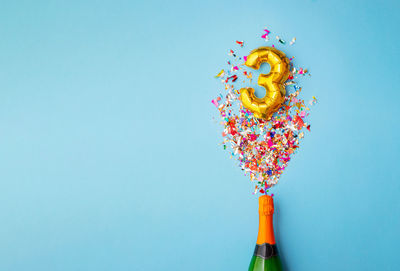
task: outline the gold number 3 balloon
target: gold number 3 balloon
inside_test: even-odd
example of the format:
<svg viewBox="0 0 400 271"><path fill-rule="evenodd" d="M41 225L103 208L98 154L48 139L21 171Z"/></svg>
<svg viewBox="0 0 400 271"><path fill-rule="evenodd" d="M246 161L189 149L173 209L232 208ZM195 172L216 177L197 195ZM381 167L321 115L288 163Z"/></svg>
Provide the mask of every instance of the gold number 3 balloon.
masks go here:
<svg viewBox="0 0 400 271"><path fill-rule="evenodd" d="M259 69L262 63L267 62L271 68L269 74L260 74L258 80L258 84L266 89L266 94L264 98L259 98L255 96L253 88L242 88L240 91L240 98L244 107L253 112L255 117L259 118L270 119L273 113L278 110L281 105L284 101L286 91L285 90L284 83L287 79L289 75L289 61L284 53L272 47L260 47L250 52L245 63L246 66L255 69Z"/></svg>

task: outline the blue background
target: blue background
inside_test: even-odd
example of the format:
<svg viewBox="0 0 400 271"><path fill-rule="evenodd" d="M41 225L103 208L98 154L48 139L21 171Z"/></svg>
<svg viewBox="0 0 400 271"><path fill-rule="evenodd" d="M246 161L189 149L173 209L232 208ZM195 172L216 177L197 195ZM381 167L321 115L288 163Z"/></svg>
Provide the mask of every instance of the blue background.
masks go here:
<svg viewBox="0 0 400 271"><path fill-rule="evenodd" d="M296 57L296 64L310 69L312 77L302 83L304 97L318 96L319 102L312 110L310 119L312 132L307 134L299 151L289 165L276 189L276 235L286 270L399 270L398 245L400 241L399 112L399 1L117 1L2 1L0 16L0 270L86 270L246 270L255 245L258 224L257 197L251 194L253 186L220 145L222 127L211 120L218 113L210 102L220 91L222 85L212 77L226 65L227 50L235 47L234 40L246 40L246 51L264 44L260 36L265 26L288 41L294 36L298 39L294 46L280 46L286 53Z"/></svg>

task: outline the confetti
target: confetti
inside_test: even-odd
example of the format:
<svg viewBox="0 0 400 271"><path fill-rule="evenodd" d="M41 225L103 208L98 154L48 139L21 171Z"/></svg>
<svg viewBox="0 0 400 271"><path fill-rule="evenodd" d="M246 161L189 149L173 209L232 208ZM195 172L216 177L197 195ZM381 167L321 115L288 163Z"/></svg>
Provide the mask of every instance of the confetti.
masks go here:
<svg viewBox="0 0 400 271"><path fill-rule="evenodd" d="M290 45L293 45L295 43L296 39L296 37L295 37L290 41Z"/></svg>
<svg viewBox="0 0 400 271"><path fill-rule="evenodd" d="M239 47L243 47L244 43L243 41L237 41L235 42L241 46Z"/></svg>
<svg viewBox="0 0 400 271"><path fill-rule="evenodd" d="M236 55L233 50L230 50L228 54L228 55L236 57Z"/></svg>
<svg viewBox="0 0 400 271"><path fill-rule="evenodd" d="M278 36L276 36L276 38L280 43L284 44L287 43Z"/></svg>
<svg viewBox="0 0 400 271"><path fill-rule="evenodd" d="M264 29L264 32L267 32L265 33L260 37L262 38L266 41L270 40L269 39L268 34L269 36L270 31L266 29Z"/></svg>
<svg viewBox="0 0 400 271"><path fill-rule="evenodd" d="M223 68L216 77L222 79L225 91L212 101L219 112L220 122L223 126L222 141L223 148L229 151L230 155L237 158L239 166L244 173L254 184L254 193L268 193L269 189L278 183L281 175L300 146L300 140L304 138L304 131L311 131L311 125L306 121L309 114L309 106L317 104L317 98L313 96L307 104L299 97L302 90L297 81L309 72L305 68L296 68L293 62L294 57L290 57L290 75L285 84L287 93L283 104L274 114L270 120L254 118L253 113L242 106L239 89L245 86L250 86L252 81L252 74L242 62L247 60L247 56L237 57L241 53L230 50L229 55L235 58L228 61L231 70L229 75ZM263 39L267 38L270 30L264 29ZM286 43L277 35L277 40L282 44ZM233 74L238 71L240 66L242 72ZM293 45L295 38L289 44Z"/></svg>
<svg viewBox="0 0 400 271"><path fill-rule="evenodd" d="M223 69L214 77L216 78L220 77L224 77L224 70Z"/></svg>

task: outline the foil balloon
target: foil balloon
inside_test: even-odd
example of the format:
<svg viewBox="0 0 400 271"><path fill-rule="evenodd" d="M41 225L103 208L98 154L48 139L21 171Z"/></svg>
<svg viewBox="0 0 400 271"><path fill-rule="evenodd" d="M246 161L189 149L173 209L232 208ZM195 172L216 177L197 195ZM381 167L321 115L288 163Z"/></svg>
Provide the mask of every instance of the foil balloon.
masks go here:
<svg viewBox="0 0 400 271"><path fill-rule="evenodd" d="M260 47L250 52L246 59L245 65L251 68L258 70L263 62L267 62L271 68L269 74L260 74L258 80L258 84L266 89L266 94L264 98L259 98L255 96L254 89L249 87L240 89L240 98L244 107L251 111L256 118L270 119L273 113L279 109L284 100L286 91L285 90L284 83L287 79L289 75L289 61L284 53L272 47Z"/></svg>

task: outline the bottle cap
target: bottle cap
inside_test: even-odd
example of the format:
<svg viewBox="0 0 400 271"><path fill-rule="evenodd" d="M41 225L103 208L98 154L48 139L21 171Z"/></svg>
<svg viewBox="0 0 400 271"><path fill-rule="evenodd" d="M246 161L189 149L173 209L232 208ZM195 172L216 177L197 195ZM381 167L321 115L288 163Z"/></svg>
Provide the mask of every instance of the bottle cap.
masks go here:
<svg viewBox="0 0 400 271"><path fill-rule="evenodd" d="M268 195L264 195L259 197L259 214L268 216L269 215L273 215L274 211L274 208L273 197Z"/></svg>

